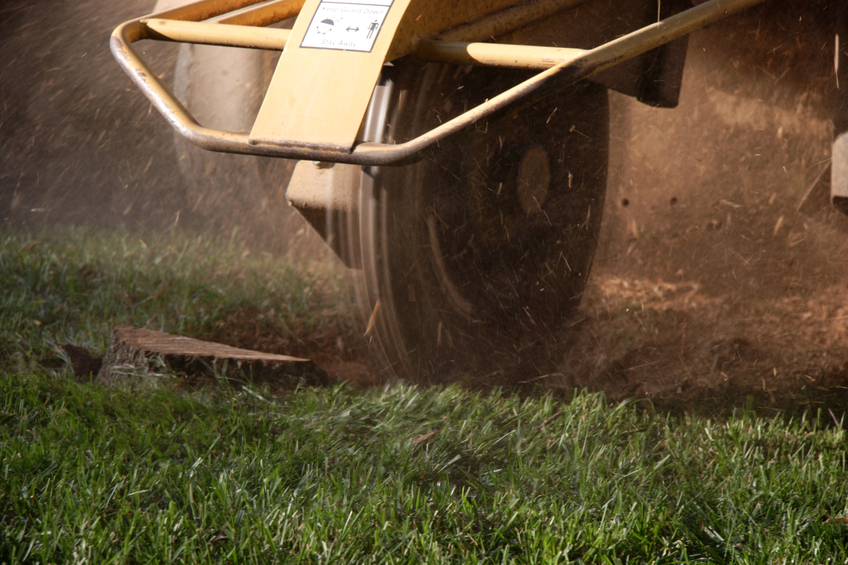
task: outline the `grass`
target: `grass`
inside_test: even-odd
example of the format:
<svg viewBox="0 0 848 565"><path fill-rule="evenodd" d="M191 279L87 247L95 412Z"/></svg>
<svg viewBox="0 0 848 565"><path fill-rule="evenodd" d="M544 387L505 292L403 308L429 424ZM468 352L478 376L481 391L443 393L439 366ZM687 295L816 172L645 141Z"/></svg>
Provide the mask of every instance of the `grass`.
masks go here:
<svg viewBox="0 0 848 565"><path fill-rule="evenodd" d="M139 237L124 233L105 233L73 228L64 228L35 237L4 233L0 243L0 363L20 369L56 368L65 364L55 345L66 341L100 354L105 352L112 327L119 324L138 326L184 335L218 337L219 330L248 311L257 330L279 335L307 334L325 331L327 324L340 324L338 316L320 315L340 301L349 301L351 291L339 277L328 276L320 268L312 275L269 256L252 257L247 250L233 242L174 233Z"/></svg>
<svg viewBox="0 0 848 565"><path fill-rule="evenodd" d="M657 415L646 402L609 403L601 395L579 394L569 403L544 395L522 398L497 392L485 395L455 387L423 389L402 385L360 391L343 385L322 389L302 389L274 398L264 390L217 385L188 391L168 379L151 379L109 387L74 381L65 365L57 364L52 343L65 339L100 350L113 323L151 324L190 335L202 332L257 300L280 313L281 324L321 324L314 312L330 301L319 282L265 258L250 259L234 246L219 257L199 251L222 249L200 240L167 239L142 245L130 236L99 236L72 231L61 238L6 235L0 251L0 279L5 289L0 314L3 360L0 378L0 563L112 563L221 562L258 563L845 563L848 547L848 491L845 430L828 414L816 413L787 422L742 412L723 420Z"/></svg>

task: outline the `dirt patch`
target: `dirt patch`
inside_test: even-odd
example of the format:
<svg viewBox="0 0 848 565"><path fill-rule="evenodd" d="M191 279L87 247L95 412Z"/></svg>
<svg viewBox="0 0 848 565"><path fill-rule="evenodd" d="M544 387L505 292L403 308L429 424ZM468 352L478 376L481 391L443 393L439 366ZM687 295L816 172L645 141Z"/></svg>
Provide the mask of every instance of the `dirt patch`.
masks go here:
<svg viewBox="0 0 848 565"><path fill-rule="evenodd" d="M848 289L834 286L814 297L789 296L755 302L710 296L695 283L677 284L607 277L590 286L581 313L566 344L569 352L552 387L578 387L604 391L610 398L640 397L652 399L656 405L671 409L693 409L710 413L752 404L782 409L798 407L848 407Z"/></svg>
<svg viewBox="0 0 848 565"><path fill-rule="evenodd" d="M672 110L653 109L619 96L612 97L611 160L606 216L596 274L698 284L705 293L715 296L732 295L739 299L775 297L791 293L813 293L846 280L845 254L848 249L848 220L829 207L828 198L832 127L829 120L835 83L832 66L833 37L824 26L797 29L798 20L809 21L817 12L793 7L790 3L778 3L781 10L749 12L696 33L691 36L679 108Z"/></svg>
<svg viewBox="0 0 848 565"><path fill-rule="evenodd" d="M710 411L750 405L786 408L801 406L848 406L848 286L848 220L828 206L831 117L833 94L833 37L824 3L775 2L695 33L691 37L680 105L676 110L652 109L615 95L612 99L613 112L610 184L600 250L582 308L582 317L573 327L558 386L602 390L614 398L647 397L668 408L700 408Z"/></svg>

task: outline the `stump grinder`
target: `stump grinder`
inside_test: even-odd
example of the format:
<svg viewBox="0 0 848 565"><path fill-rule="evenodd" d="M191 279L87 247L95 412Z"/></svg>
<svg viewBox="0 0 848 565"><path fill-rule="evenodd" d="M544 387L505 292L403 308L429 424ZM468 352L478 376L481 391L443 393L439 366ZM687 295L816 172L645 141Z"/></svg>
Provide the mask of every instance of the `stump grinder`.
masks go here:
<svg viewBox="0 0 848 565"><path fill-rule="evenodd" d="M285 196L347 266L361 270L364 322L396 374L420 382L462 381L509 385L546 375L558 358L562 332L566 331L586 285L601 223L608 164L608 90L614 90L653 106L674 107L678 102L689 33L764 0L461 0L204 0L127 22L114 31L110 48L121 66L178 133L203 149L298 160ZM134 44L145 39L279 51L277 66L250 131L222 131L200 125L136 52ZM832 181L833 203L844 208L848 199L848 135L848 109L836 110ZM848 86L846 50L839 47L839 30L848 31L848 9L839 7L834 68Z"/></svg>

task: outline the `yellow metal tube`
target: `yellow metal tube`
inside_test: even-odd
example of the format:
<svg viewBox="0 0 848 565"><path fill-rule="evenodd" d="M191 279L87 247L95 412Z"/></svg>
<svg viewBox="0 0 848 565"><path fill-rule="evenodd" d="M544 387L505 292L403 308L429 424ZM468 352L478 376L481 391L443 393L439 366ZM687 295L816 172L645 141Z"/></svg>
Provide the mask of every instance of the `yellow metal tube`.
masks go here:
<svg viewBox="0 0 848 565"><path fill-rule="evenodd" d="M532 103L533 99L552 94L593 74L666 43L729 15L760 3L765 0L710 0L663 21L646 27L584 53L571 61L562 63L538 74L457 117L410 141L395 145L365 142L356 144L351 151L287 141L250 143L247 133L215 130L201 126L141 59L132 47L132 43L149 37L150 30L139 21L125 23L113 33L111 47L114 55L133 80L177 131L195 144L208 150L364 165L388 165L416 160L425 151L473 127L478 122L520 103Z"/></svg>
<svg viewBox="0 0 848 565"><path fill-rule="evenodd" d="M536 18L542 18L586 0L412 0L409 7L408 15L398 28L386 60L393 60L411 53L414 49L413 44L416 38L426 38L456 41L487 41L495 36L528 24ZM444 33L448 35L435 35Z"/></svg>
<svg viewBox="0 0 848 565"><path fill-rule="evenodd" d="M430 39L446 41L459 41L466 42L487 41L529 24L540 19L548 17L559 11L576 6L588 0L531 0L531 1L508 8L455 28L433 35Z"/></svg>
<svg viewBox="0 0 848 565"><path fill-rule="evenodd" d="M271 2L245 10L242 10L235 14L224 16L216 20L219 23L234 25L257 26L267 26L296 16L303 7L305 0L276 0Z"/></svg>
<svg viewBox="0 0 848 565"><path fill-rule="evenodd" d="M150 18L157 18L177 20L181 20L200 21L219 16L226 13L244 8L265 1L263 0L200 0L200 1L163 12L155 14L150 14Z"/></svg>
<svg viewBox="0 0 848 565"><path fill-rule="evenodd" d="M217 23L212 23L159 19L152 19L144 22L149 30L151 39L176 41L180 42L249 48L276 50L283 50L290 35L290 30L239 25L225 25Z"/></svg>
<svg viewBox="0 0 848 565"><path fill-rule="evenodd" d="M415 55L422 59L462 65L476 65L534 69L546 69L565 62L572 61L584 54L585 50L577 49L544 47L504 44L452 42L444 41L421 40L416 47Z"/></svg>

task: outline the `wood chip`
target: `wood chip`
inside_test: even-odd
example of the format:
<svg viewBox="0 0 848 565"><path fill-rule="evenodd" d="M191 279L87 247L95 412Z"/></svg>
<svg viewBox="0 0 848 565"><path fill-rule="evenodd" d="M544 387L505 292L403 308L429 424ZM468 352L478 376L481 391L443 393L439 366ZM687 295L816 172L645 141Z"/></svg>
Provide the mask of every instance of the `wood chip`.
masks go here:
<svg viewBox="0 0 848 565"><path fill-rule="evenodd" d="M433 431L418 437L411 440L412 444L416 446L426 442L433 437L439 432Z"/></svg>
<svg viewBox="0 0 848 565"><path fill-rule="evenodd" d="M320 386L329 384L330 378L310 360L283 355L266 353L140 328L118 326L113 329L111 340L98 375L98 380L105 384L124 378L135 369L147 369L165 366L170 372L188 376L209 376L213 373L225 373L227 377L238 380L269 381L287 388L299 386Z"/></svg>

